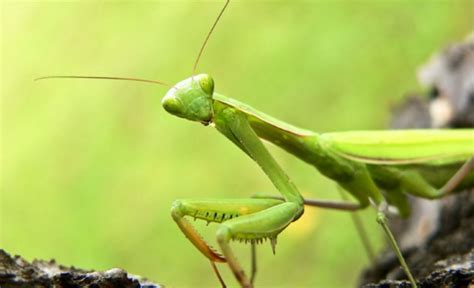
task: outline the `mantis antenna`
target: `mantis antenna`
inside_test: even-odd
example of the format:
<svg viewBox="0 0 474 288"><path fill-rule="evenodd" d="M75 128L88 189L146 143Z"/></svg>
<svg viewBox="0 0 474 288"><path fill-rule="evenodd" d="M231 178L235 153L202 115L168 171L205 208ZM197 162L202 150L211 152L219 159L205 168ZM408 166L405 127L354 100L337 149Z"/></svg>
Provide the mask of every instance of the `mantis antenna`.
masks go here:
<svg viewBox="0 0 474 288"><path fill-rule="evenodd" d="M194 75L196 71L198 64L205 48L211 35L224 12L230 1L231 0L226 0L226 2L216 19L210 30L207 35L199 51L198 55L196 59L193 67L193 71L192 75Z"/></svg>
<svg viewBox="0 0 474 288"><path fill-rule="evenodd" d="M163 86L172 87L172 86L163 82L155 80L150 80L137 78L121 77L116 77L96 76L80 76L73 75L69 76L49 76L41 77L34 79L35 81L47 79L75 78L78 79L93 79L120 80L133 81L140 82L144 82L149 83L158 84Z"/></svg>
<svg viewBox="0 0 474 288"><path fill-rule="evenodd" d="M92 76L70 75L66 76L60 75L49 76L41 77L34 79L35 81L47 79L59 79L63 78L76 79L87 79L116 80L120 80L142 82L157 84L173 88L177 88L161 81L136 78L124 77L119 77L97 76ZM212 26L205 39L199 51L198 55L196 59L193 67L193 71L192 75L194 75L198 64L209 39L228 5L231 0L226 0L226 2Z"/></svg>

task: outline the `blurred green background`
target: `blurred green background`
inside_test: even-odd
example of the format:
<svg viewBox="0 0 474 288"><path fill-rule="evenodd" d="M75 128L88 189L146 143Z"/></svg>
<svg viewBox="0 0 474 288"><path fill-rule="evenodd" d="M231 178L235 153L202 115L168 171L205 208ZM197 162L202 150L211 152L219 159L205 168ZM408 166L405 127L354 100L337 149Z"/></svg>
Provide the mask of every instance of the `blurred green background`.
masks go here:
<svg viewBox="0 0 474 288"><path fill-rule="evenodd" d="M54 258L63 264L92 269L119 267L172 287L217 287L218 283L207 260L196 251L175 226L169 211L174 199L190 197L248 197L256 192L274 193L275 189L255 164L213 129L167 115L159 105L166 88L143 83L87 80L53 80L33 83L33 78L46 75L104 75L149 78L173 83L190 76L197 51L224 2L172 1L136 2L22 2L2 1L2 182L0 247L28 258ZM355 129L383 129L388 123L390 106L401 100L406 91L419 89L414 72L432 53L447 44L464 38L473 28L473 1L406 1L354 2L236 1L231 3L212 37L198 70L213 75L218 92L238 99L279 118L314 131L339 131ZM280 235L276 256L272 255L269 243L259 248L257 287L353 287L360 271L368 262L349 216L345 213L308 209L305 216ZM335 185L321 176L311 167L275 148L269 148L306 196L339 200ZM376 226L373 211L362 212L375 245L380 248L383 238ZM250 248L235 243L239 259L248 267ZM215 225L206 226L196 222L203 234L214 243ZM236 283L227 266L219 265L228 285L235 287Z"/></svg>

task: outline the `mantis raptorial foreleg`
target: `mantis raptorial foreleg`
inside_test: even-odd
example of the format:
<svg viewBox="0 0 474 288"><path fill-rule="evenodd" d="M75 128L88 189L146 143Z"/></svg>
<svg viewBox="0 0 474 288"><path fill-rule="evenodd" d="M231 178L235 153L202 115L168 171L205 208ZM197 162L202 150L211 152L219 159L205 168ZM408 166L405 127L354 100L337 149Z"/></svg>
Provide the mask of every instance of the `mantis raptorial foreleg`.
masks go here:
<svg viewBox="0 0 474 288"><path fill-rule="evenodd" d="M291 223L299 212L301 208L295 203L289 202L286 202L254 214L244 216L222 223L217 232L217 240L226 259L232 271L237 279L243 287L251 287L251 282L246 276L242 268L229 245L231 239L262 239L269 238L272 245L273 251L275 251L276 237L282 231Z"/></svg>
<svg viewBox="0 0 474 288"><path fill-rule="evenodd" d="M230 249L229 244L230 240L234 239L252 243L252 250L255 254L254 244L267 238L271 239L273 251L275 251L276 236L287 226L292 222L299 208L297 204L270 199L266 201L262 199L257 199L237 200L233 199L228 201L223 200L208 202L209 201L196 202L188 206L185 200L178 201L173 208L173 216L176 221L183 232L190 240L204 255L210 259L214 269L222 284L223 283L219 274L213 263L214 262L223 262L227 261L235 275L243 287L251 287L255 273L255 262L252 263L252 273L249 281L240 265ZM217 235L217 239L225 257L221 256L202 240L190 225L183 225L183 223L189 223L184 217L184 215L192 216L210 221L220 222L225 221L218 230ZM222 203L225 207L226 202L234 207L232 208L223 210ZM202 204L204 208L196 210L190 206L198 205ZM250 204L248 205L237 206L238 202ZM260 212L249 214L260 209L265 209ZM233 219L228 221L221 219ZM273 219L269 223L268 219Z"/></svg>
<svg viewBox="0 0 474 288"><path fill-rule="evenodd" d="M217 276L222 285L223 283L217 268L213 262L227 262L226 257L222 256L203 240L185 217L186 216L192 217L210 222L222 223L240 217L258 212L285 202L273 199L210 199L206 200L192 199L184 199L182 200L177 200L173 203L172 212L173 219L175 220L181 230L199 251L209 259ZM251 238L247 239L239 238L239 240L249 240L253 242L257 239Z"/></svg>
<svg viewBox="0 0 474 288"><path fill-rule="evenodd" d="M340 192L344 202L339 201L325 200L316 199L304 198L304 205L307 206L328 209L344 211L352 212L351 217L355 227L363 245L369 259L371 263L375 263L375 254L371 244L370 243L368 235L360 218L357 212L359 210L365 208L365 207L357 203L349 202L344 190L339 186L337 186ZM284 200L284 198L280 196L260 195L255 195L254 198L263 199L273 199ZM252 254L253 264L255 261L255 254L252 250Z"/></svg>
<svg viewBox="0 0 474 288"><path fill-rule="evenodd" d="M236 277L242 286L251 287L251 282L244 273L241 266L235 257L229 245L230 239L242 240L259 241L263 239L270 238L274 247L277 235L293 221L303 214L303 200L296 188L270 154L250 126L245 116L232 109L221 112L216 120L216 126L223 134L236 144L254 160L255 160L288 202L274 199L220 200L184 200L176 201L172 210L173 217L182 231L198 250L213 262L227 262ZM217 232L217 237L223 256L214 251L194 230L184 216L189 216L215 222L222 222Z"/></svg>
<svg viewBox="0 0 474 288"><path fill-rule="evenodd" d="M219 112L215 122L218 130L236 144L254 160L264 171L275 186L282 194L287 202L282 203L256 213L227 221L220 226L217 233L217 240L230 267L236 277L243 287L250 287L251 283L244 273L241 267L230 248L229 243L231 239L257 239L270 238L274 247L276 236L292 222L300 217L304 213L303 200L297 189L271 155L251 127L245 115L234 109L226 109Z"/></svg>
<svg viewBox="0 0 474 288"><path fill-rule="evenodd" d="M171 214L181 230L185 235L193 244L196 248L210 260L214 262L226 262L225 258L220 255L207 244L194 229L189 221L183 217L188 216L207 221L221 223L228 220L260 211L284 202L272 199L211 199L206 200L184 199L182 200L176 200L173 204Z"/></svg>
<svg viewBox="0 0 474 288"><path fill-rule="evenodd" d="M375 261L375 254L368 238L368 235L360 218L356 211L366 208L358 203L349 202L344 190L339 186L337 186L342 198L343 198L344 202L339 201L325 200L316 199L304 198L304 205L307 206L328 209L344 211L352 212L351 217L369 259L373 264ZM274 199L283 200L282 196L259 195L255 195L254 198L265 199Z"/></svg>

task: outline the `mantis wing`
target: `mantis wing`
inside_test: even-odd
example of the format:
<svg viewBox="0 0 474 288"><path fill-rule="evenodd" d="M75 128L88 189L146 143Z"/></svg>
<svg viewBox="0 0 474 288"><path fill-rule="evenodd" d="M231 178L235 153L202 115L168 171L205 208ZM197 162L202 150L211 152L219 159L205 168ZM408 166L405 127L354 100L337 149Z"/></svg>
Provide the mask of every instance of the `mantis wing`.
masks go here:
<svg viewBox="0 0 474 288"><path fill-rule="evenodd" d="M440 165L466 161L469 157L474 157L474 129L438 130L395 130L373 131L361 131L328 133L322 134L320 140L322 145L329 150L344 158L359 162L373 164L399 165L410 164L417 164Z"/></svg>
<svg viewBox="0 0 474 288"><path fill-rule="evenodd" d="M266 124L280 129L286 132L299 136L311 136L315 134L314 132L296 127L294 126L279 120L271 116L259 111L248 105L237 100L230 98L224 96L214 92L213 97L214 99L224 104L232 107L244 113L248 116L250 121L260 121Z"/></svg>

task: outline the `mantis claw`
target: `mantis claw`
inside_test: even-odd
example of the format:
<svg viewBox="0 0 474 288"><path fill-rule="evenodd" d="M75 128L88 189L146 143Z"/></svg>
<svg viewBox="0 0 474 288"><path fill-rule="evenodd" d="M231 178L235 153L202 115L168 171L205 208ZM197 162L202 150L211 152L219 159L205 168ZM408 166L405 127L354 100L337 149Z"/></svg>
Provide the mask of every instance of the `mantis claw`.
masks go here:
<svg viewBox="0 0 474 288"><path fill-rule="evenodd" d="M270 241L272 249L273 255L277 254L276 253L276 249L277 237L272 237Z"/></svg>
<svg viewBox="0 0 474 288"><path fill-rule="evenodd" d="M178 226L188 239L192 242L194 246L210 260L213 262L226 262L226 259L210 245L206 242L203 238L191 224L189 221L184 218L184 214L182 210L181 203L178 201L176 201L173 206L172 211L172 215Z"/></svg>

